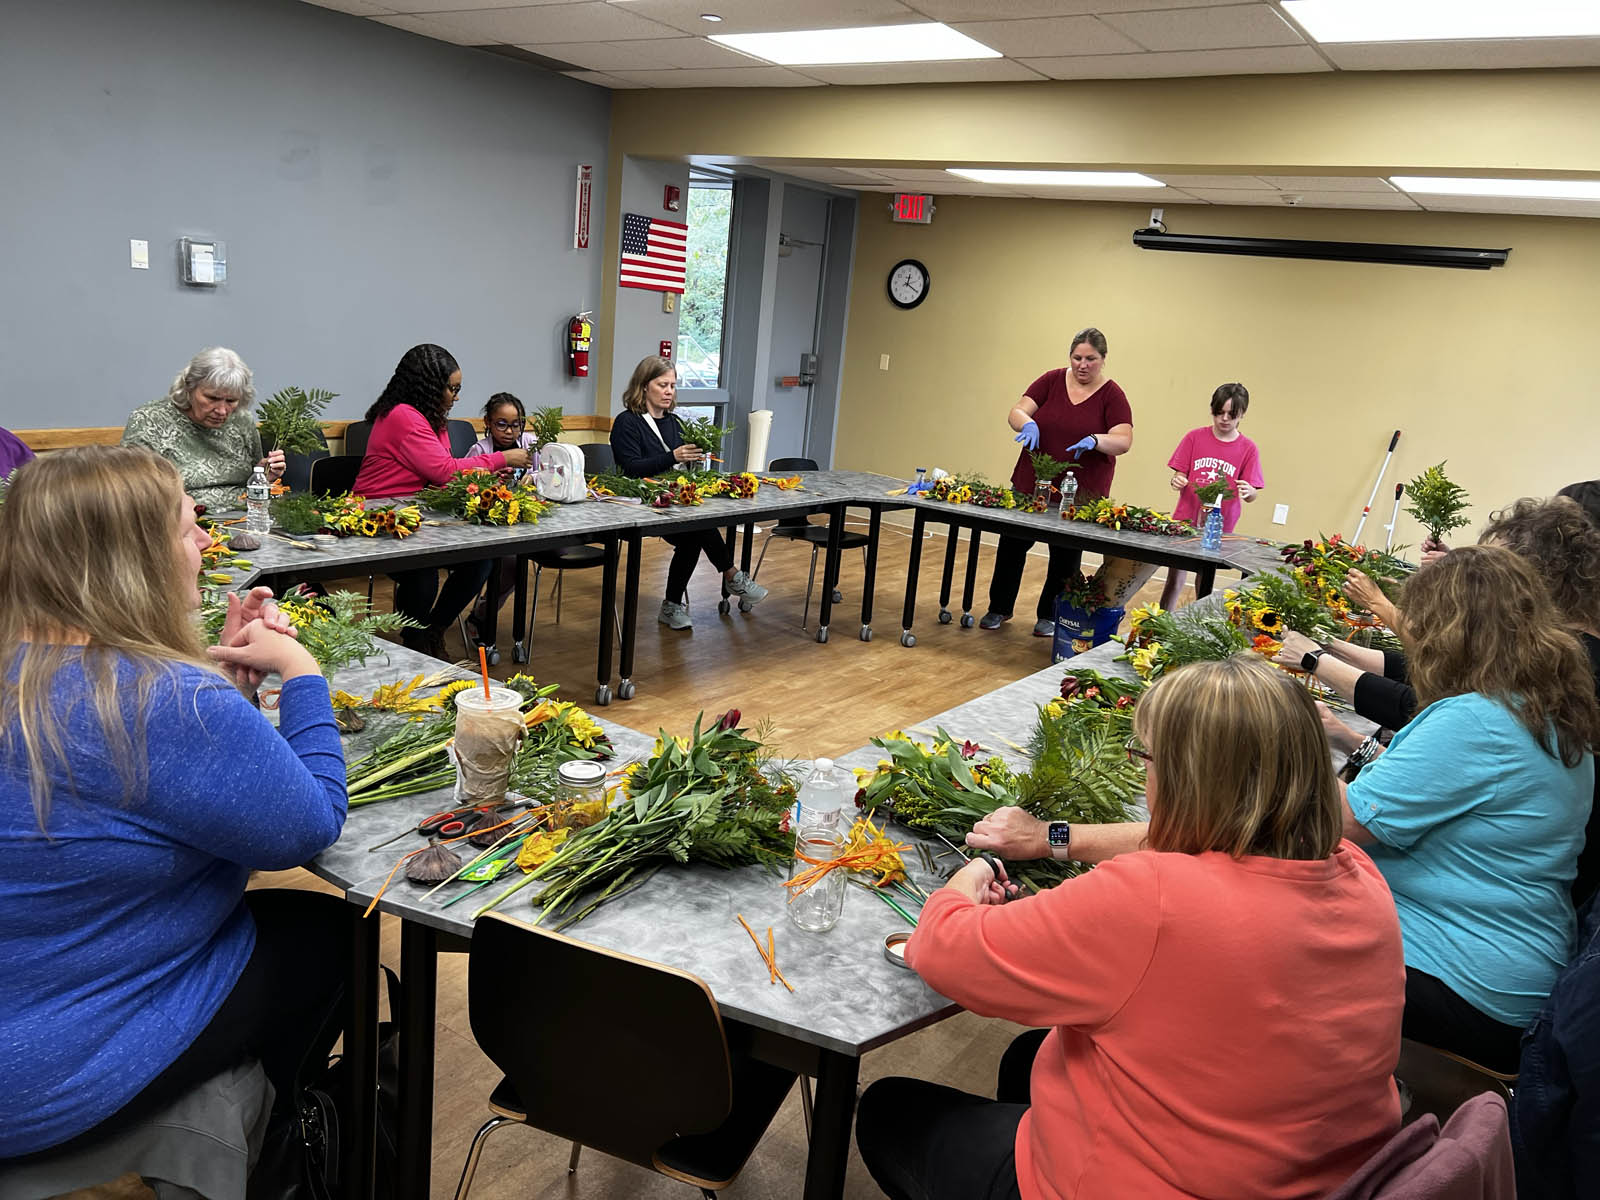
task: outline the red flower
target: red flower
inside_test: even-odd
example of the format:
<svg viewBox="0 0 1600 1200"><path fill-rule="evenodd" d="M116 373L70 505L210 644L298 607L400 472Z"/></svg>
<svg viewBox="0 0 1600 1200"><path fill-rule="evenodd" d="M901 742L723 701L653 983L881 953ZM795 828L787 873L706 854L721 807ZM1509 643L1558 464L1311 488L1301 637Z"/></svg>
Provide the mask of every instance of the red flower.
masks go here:
<svg viewBox="0 0 1600 1200"><path fill-rule="evenodd" d="M1099 697L1101 693L1097 686L1091 686L1085 690L1084 697L1088 699L1094 699Z"/></svg>
<svg viewBox="0 0 1600 1200"><path fill-rule="evenodd" d="M1077 676L1069 675L1063 678L1060 688L1060 693L1063 699L1071 699L1079 689L1081 681Z"/></svg>
<svg viewBox="0 0 1600 1200"><path fill-rule="evenodd" d="M981 746L966 739L961 748L961 757L964 759L974 758L981 750Z"/></svg>
<svg viewBox="0 0 1600 1200"><path fill-rule="evenodd" d="M790 829L792 810L786 810L779 823L778 829L782 833L788 833Z"/></svg>
<svg viewBox="0 0 1600 1200"><path fill-rule="evenodd" d="M1119 709L1131 708L1135 703L1134 697L1128 695L1124 695L1117 700L1115 707Z"/></svg>
<svg viewBox="0 0 1600 1200"><path fill-rule="evenodd" d="M737 726L741 718L741 711L735 708L728 710L718 718L717 727L724 730L731 730Z"/></svg>
<svg viewBox="0 0 1600 1200"><path fill-rule="evenodd" d="M472 496L477 494L479 490L478 486L474 483L469 483L465 488L467 495Z"/></svg>

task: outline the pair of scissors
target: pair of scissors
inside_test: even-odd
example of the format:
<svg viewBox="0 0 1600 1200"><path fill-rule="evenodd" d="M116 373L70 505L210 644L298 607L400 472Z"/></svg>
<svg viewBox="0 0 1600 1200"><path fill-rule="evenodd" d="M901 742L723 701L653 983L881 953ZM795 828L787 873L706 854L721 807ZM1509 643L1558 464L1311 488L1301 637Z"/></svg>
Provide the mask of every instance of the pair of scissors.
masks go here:
<svg viewBox="0 0 1600 1200"><path fill-rule="evenodd" d="M415 826L370 847L369 852L375 851L415 833L428 837L450 838L458 836L466 832L469 822L480 816L503 811L508 811L521 805L503 804L473 806L447 810L427 817Z"/></svg>
<svg viewBox="0 0 1600 1200"><path fill-rule="evenodd" d="M969 862L975 859L986 862L990 867L996 881L1004 880L1008 882L1003 886L1013 888L1017 885L1011 883L1010 873L1006 871L1002 860L987 849L974 854L952 842L935 831L935 835L961 857ZM1013 894L1008 890L1007 900L1014 898Z"/></svg>

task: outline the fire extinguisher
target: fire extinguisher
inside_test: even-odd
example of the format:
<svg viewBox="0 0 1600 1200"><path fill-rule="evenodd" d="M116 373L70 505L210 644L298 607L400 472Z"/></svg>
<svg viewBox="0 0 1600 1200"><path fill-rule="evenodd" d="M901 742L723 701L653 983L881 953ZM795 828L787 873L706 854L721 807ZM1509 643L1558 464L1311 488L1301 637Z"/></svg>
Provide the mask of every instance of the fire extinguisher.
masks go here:
<svg viewBox="0 0 1600 1200"><path fill-rule="evenodd" d="M568 336L569 373L574 377L587 377L589 373L589 357L591 346L592 325L590 319L593 313L585 311L574 315L569 321Z"/></svg>

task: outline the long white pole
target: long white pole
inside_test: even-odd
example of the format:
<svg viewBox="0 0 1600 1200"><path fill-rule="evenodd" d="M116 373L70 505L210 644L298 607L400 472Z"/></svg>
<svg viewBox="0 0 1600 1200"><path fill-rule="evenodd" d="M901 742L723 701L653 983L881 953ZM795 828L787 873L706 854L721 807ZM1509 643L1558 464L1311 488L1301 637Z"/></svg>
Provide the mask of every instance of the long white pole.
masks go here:
<svg viewBox="0 0 1600 1200"><path fill-rule="evenodd" d="M1401 435L1401 431L1397 429L1393 435L1386 454L1368 500L1361 513L1352 541L1356 544L1360 544L1362 532L1367 518L1370 513L1380 486Z"/></svg>
<svg viewBox="0 0 1600 1200"><path fill-rule="evenodd" d="M1397 521L1399 504L1404 491L1404 484L1396 484L1394 504L1390 521L1385 527L1386 532L1385 551L1391 550L1393 543Z"/></svg>

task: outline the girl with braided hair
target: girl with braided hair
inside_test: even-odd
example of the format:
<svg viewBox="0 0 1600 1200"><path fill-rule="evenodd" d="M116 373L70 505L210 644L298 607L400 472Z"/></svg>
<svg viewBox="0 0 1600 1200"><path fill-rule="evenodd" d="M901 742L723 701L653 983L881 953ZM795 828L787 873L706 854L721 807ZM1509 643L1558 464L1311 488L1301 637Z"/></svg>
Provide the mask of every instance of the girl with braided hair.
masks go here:
<svg viewBox="0 0 1600 1200"><path fill-rule="evenodd" d="M387 386L365 415L373 424L363 464L355 482L355 493L366 498L389 498L413 494L425 486L444 484L459 470L519 468L529 465L529 452L521 447L454 459L448 442L447 415L461 392L462 372L455 358L440 345L425 343L410 348L399 362ZM425 626L402 634L407 646L444 659L443 633L483 586L492 566L492 559L453 566L441 590L434 568L394 573L396 610Z"/></svg>

